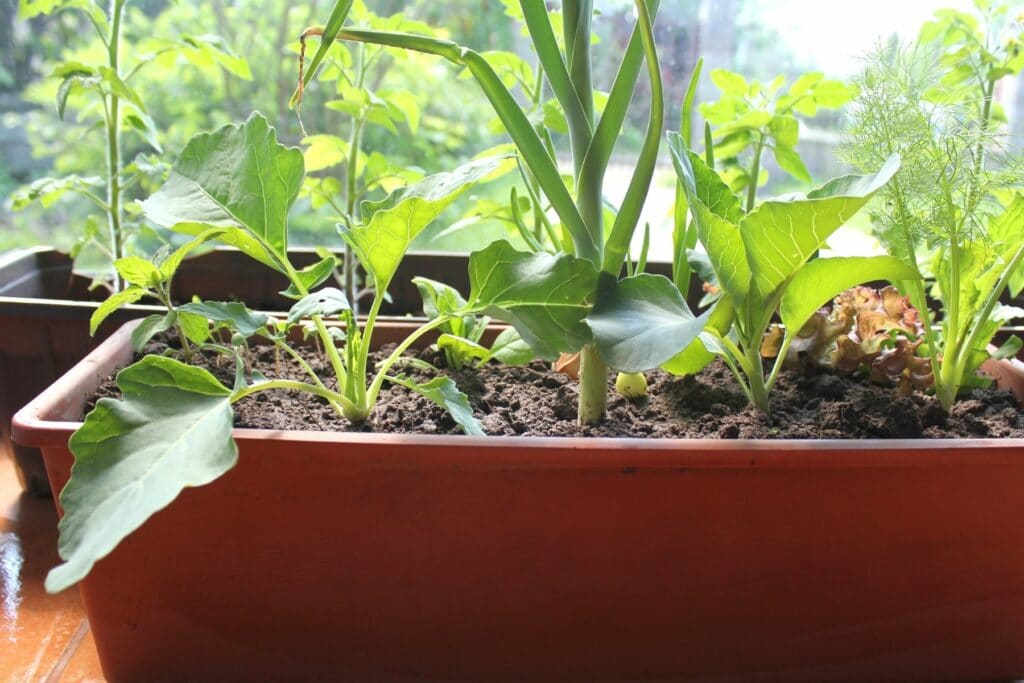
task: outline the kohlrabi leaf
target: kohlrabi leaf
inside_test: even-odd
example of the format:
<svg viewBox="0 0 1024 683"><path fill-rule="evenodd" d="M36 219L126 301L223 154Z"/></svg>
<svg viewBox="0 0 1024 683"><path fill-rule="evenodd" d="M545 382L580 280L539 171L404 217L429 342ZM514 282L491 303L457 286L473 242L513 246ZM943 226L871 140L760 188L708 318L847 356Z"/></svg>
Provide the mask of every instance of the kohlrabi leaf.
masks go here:
<svg viewBox="0 0 1024 683"><path fill-rule="evenodd" d="M243 124L225 126L214 132L194 136L188 143L159 191L141 203L145 215L160 226L173 227L182 224L182 232L195 234L212 226L245 231L243 236L222 235L221 240L241 249L254 258L267 263L267 247L281 258L287 251L287 214L300 189L304 173L302 152L297 148L284 146L277 142L274 130L260 114L254 114Z"/></svg>
<svg viewBox="0 0 1024 683"><path fill-rule="evenodd" d="M458 357L464 359L483 359L489 357L490 353L487 348L473 341L466 338L446 333L439 336L437 343L438 348L451 351Z"/></svg>
<svg viewBox="0 0 1024 683"><path fill-rule="evenodd" d="M592 262L563 253L555 254L516 251L507 241L497 241L486 248L471 254L469 263L471 292L465 313L483 313L512 324L539 357L550 361L563 352L575 352L590 341L590 334L584 320L590 308L587 299L595 290L598 274Z"/></svg>
<svg viewBox="0 0 1024 683"><path fill-rule="evenodd" d="M337 259L331 255L327 255L319 261L295 273L307 291L311 290L324 282L334 271L338 263ZM290 285L285 291L281 292L282 295L293 299L300 299L303 295L294 285Z"/></svg>
<svg viewBox="0 0 1024 683"><path fill-rule="evenodd" d="M492 344L488 355L483 362L493 359L506 365L521 365L531 362L535 357L534 352L514 328L507 328L501 332Z"/></svg>
<svg viewBox="0 0 1024 683"><path fill-rule="evenodd" d="M401 261L412 242L434 219L471 185L494 175L511 163L506 157L490 157L468 163L451 172L435 174L390 195L380 202L364 202L361 206L365 225L339 225L340 232L356 254L363 267L372 275L376 287L381 291L386 291Z"/></svg>
<svg viewBox="0 0 1024 683"><path fill-rule="evenodd" d="M423 302L423 311L428 319L435 319L462 309L467 305L462 295L455 288L428 278L420 277L415 277L412 281L418 289Z"/></svg>
<svg viewBox="0 0 1024 683"><path fill-rule="evenodd" d="M225 325L231 329L246 336L250 336L264 331L269 321L269 317L262 313L253 312L240 302L208 302L194 302L179 307L179 311L201 316L206 320Z"/></svg>
<svg viewBox="0 0 1024 683"><path fill-rule="evenodd" d="M411 379L402 377L389 377L389 381L405 387L422 395L448 411L453 419L468 436L481 436L485 435L481 425L474 415L467 396L458 389L454 381L448 377L437 377L424 384L420 384Z"/></svg>
<svg viewBox="0 0 1024 683"><path fill-rule="evenodd" d="M351 309L350 305L344 293L336 288L328 287L308 295L293 305L288 316L288 322L294 324L304 318L308 318L315 315L326 316L332 316Z"/></svg>
<svg viewBox="0 0 1024 683"><path fill-rule="evenodd" d="M826 239L870 200L877 191L883 187L899 168L899 157L893 155L878 173L866 176L850 176L834 179L818 190L809 193L805 199L765 201L741 221L741 233L754 282L763 297L768 297L783 283L795 274L814 253L824 245Z"/></svg>
<svg viewBox="0 0 1024 683"><path fill-rule="evenodd" d="M790 281L782 297L779 312L782 323L793 333L797 333L818 309L840 293L856 285L877 280L892 282L919 279L920 274L897 258L890 256L846 257L816 259L802 267Z"/></svg>
<svg viewBox="0 0 1024 683"><path fill-rule="evenodd" d="M711 314L711 309L698 318L693 315L682 295L673 283L665 277L647 274L642 274L616 281L609 281L601 286L596 304L586 320L593 334L595 345L602 359L614 369L629 373L642 372L659 366L680 353L699 336Z"/></svg>
<svg viewBox="0 0 1024 683"><path fill-rule="evenodd" d="M697 340L690 343L685 349L662 365L662 369L674 375L689 375L698 373L710 363L721 350L721 346L714 335L727 335L733 324L736 314L734 300L730 295L726 294L716 301L713 311L705 326L705 331L701 333Z"/></svg>
<svg viewBox="0 0 1024 683"><path fill-rule="evenodd" d="M232 438L231 392L207 371L161 356L150 356L118 373L117 381L124 399L102 398L68 443L75 459L71 479L59 497L64 516L60 523L59 553L64 563L50 571L45 586L51 592L63 590L85 577L96 562L110 553L125 537L174 500L184 488L208 484L232 468L237 460L237 449Z"/></svg>
<svg viewBox="0 0 1024 683"><path fill-rule="evenodd" d="M738 301L743 301L748 294L752 278L739 226L743 213L738 200L713 169L708 167L700 157L686 149L680 136L669 133L669 146L675 168L692 213L700 242L704 245L709 260L723 289Z"/></svg>

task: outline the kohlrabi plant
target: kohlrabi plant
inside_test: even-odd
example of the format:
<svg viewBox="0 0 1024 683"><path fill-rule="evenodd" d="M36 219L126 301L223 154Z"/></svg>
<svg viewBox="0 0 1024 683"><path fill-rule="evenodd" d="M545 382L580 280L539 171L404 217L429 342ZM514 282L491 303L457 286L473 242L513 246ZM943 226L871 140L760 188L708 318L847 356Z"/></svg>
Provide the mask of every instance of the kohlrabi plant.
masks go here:
<svg viewBox="0 0 1024 683"><path fill-rule="evenodd" d="M988 346L1000 324L1024 312L998 303L1006 289L1016 296L1024 286L1024 195L1019 190L1023 165L1003 152L998 135L999 112L992 99L996 82L1024 67L1018 26L1011 37L1001 38L1007 26L1005 9L987 2L979 4L995 23L984 26L968 14L945 13L924 32L936 40L908 47L893 39L877 47L858 80L862 92L855 103L842 154L861 170L873 167L886 155L897 152L903 159L902 169L885 188L871 215L878 234L890 252L915 269L922 263L936 281L932 292L941 304L940 330L926 323L923 350L931 362L937 398L948 411L962 389L980 383L974 372L990 355ZM928 311L924 283L914 280L897 284L919 311ZM1021 347L1020 339L1012 338L996 355L1012 355Z"/></svg>
<svg viewBox="0 0 1024 683"><path fill-rule="evenodd" d="M654 172L664 121L663 88L652 23L659 4L656 0L635 0L636 23L600 115L591 69L593 1L565 0L556 23L542 0L522 0L518 3L545 80L565 117L573 177L567 184L558 165L558 154L530 117L532 104L518 101L488 59L473 50L436 37L344 27L351 0L337 1L324 27L315 30L323 38L303 80L309 80L335 39L396 47L437 55L469 70L516 146L520 159L557 215L560 253L519 251L503 240L470 255L471 290L464 313L481 313L511 323L539 356L550 360L565 352L581 354L578 419L581 424L595 424L605 416L610 368L633 373L658 366L700 333L704 320L676 317L665 327L636 326L637 315L668 308L688 310L677 288L668 279L642 274L619 280ZM649 119L635 171L608 230L605 226L604 177L641 72L645 65L649 81ZM556 35L555 24L561 23L561 42Z"/></svg>
<svg viewBox="0 0 1024 683"><path fill-rule="evenodd" d="M769 413L769 396L790 346L809 319L825 302L853 285L872 280L910 280L920 277L915 269L892 256L815 258L829 236L872 198L899 168L899 157L890 157L874 175L838 177L806 195L766 201L747 212L725 182L696 154L688 150L680 135L669 133L669 148L702 244L722 292L699 339L665 365L666 370L679 374L697 372L717 355L730 368L750 403ZM761 354L762 342L776 316L786 328L773 365L766 374ZM660 314L670 318L673 312L664 310Z"/></svg>
<svg viewBox="0 0 1024 683"><path fill-rule="evenodd" d="M141 203L146 217L158 224L195 238L233 246L286 277L295 303L282 323L233 302L193 302L176 309L178 323L184 313L208 321L218 333L203 347L234 356L237 367L233 384L227 387L208 371L164 355L150 355L121 371L117 378L121 399L101 399L69 443L75 458L71 479L60 498L64 512L59 550L64 563L49 573L47 588L57 591L78 581L125 536L174 499L183 488L208 483L234 466L238 453L232 438L233 403L265 391L290 390L315 395L355 425L367 421L385 382L401 385L441 405L467 434L483 434L465 396L450 378L440 376L422 384L392 371L397 361L418 339L452 321L458 314L442 314L420 326L374 366L370 354L376 318L388 287L411 241L471 184L486 179L511 161L502 157L474 161L451 172L435 174L361 208L362 223L340 226L343 236L377 286L365 323L358 325L349 302L338 288L320 286L332 274L319 263L300 271L288 259L288 213L301 188L304 174L302 151L279 144L274 131L260 115L253 115L248 121L194 137L185 148L161 190ZM305 381L264 376L246 366L248 339L256 335L277 347L309 376ZM131 272L132 287L158 292L174 264L121 262L122 272ZM288 334L307 320L312 324L329 376L320 376ZM340 319L342 326L328 326L330 318Z"/></svg>
<svg viewBox="0 0 1024 683"><path fill-rule="evenodd" d="M167 67L167 58L179 55L187 60L202 63L213 61L237 77L250 78L249 69L244 60L234 55L219 37L212 35L183 35L166 41L151 36L137 45L124 45L123 27L129 0L110 0L106 13L98 3L87 0L60 0L49 2L34 2L30 0L19 3L19 17L26 20L38 15L62 11L77 11L84 15L102 47L103 59L94 63L72 60L59 63L52 69L51 77L60 81L56 94L56 111L62 122L73 113L76 124L103 129L106 167L104 176L75 174L38 179L12 196L12 207L17 211L38 200L45 208L69 192L87 199L102 215L98 221L95 214L79 218L82 229L72 253L76 257L86 251L98 251L107 263L96 280L119 292L123 287L121 275L113 265L131 251L131 242L138 232L141 223L137 214L126 211L123 195L142 179L164 170L157 161L141 157L126 165L122 149L126 131L136 135L139 140L157 153L162 152L158 127L147 111L143 94L134 87L133 80L140 71L155 63ZM61 130L71 129L69 120ZM81 144L77 137L72 144Z"/></svg>
<svg viewBox="0 0 1024 683"><path fill-rule="evenodd" d="M500 332L489 348L481 343L491 319L487 315L460 314L468 305L457 289L425 277L416 277L412 280L416 285L423 301L423 311L428 320L447 319L437 330L441 333L436 344L444 355L447 367L458 371L471 364L483 365L492 359L510 365L516 365L526 363L534 359L534 354L513 327Z"/></svg>

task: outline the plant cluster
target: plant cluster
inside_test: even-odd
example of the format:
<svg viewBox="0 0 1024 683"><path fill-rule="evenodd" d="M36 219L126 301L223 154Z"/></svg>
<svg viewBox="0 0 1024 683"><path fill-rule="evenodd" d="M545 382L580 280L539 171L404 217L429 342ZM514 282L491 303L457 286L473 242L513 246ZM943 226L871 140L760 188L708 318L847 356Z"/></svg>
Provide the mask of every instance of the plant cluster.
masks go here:
<svg viewBox="0 0 1024 683"><path fill-rule="evenodd" d="M858 286L841 293L832 302L831 309L818 309L792 340L783 362L785 367L827 366L845 374L863 370L874 383L895 384L898 395L906 396L934 385L929 360L917 354L923 339L923 326L919 315L907 298L890 285L878 290L868 286ZM778 358L785 338L784 327L774 324L762 341L761 356L770 359Z"/></svg>
<svg viewBox="0 0 1024 683"><path fill-rule="evenodd" d="M978 117L931 118L946 105L892 84L863 77L849 148L864 173L836 178L811 191L757 202L761 155L770 148L786 171L805 179L795 148L801 115L840 104L853 90L811 74L784 91L782 81L765 86L716 71L724 99L705 110L719 128L706 128L704 155L692 152L689 125L699 71L691 78L679 132L668 133L668 148L678 180L675 264L694 264L713 281L717 297L700 316L685 301L680 266L671 279L645 273L646 246L635 263L629 251L653 177L665 123L662 71L653 35L659 0L636 0L633 30L607 95L596 92L591 71L593 2L566 0L555 14L540 0L505 4L524 24L537 60L535 66L505 53L480 53L420 26L362 15L361 26L348 25L355 0L336 0L325 25L304 31L303 40L320 39L311 56L302 51L296 107L319 74L344 92L337 106L350 114L347 138L323 133L306 137L306 152L282 144L261 114L190 140L159 190L138 205L146 220L192 239L176 251L162 250L153 260L119 257L114 264L129 286L101 307L93 324L124 303L155 295L169 309L142 322L133 341L139 348L158 330L178 329L181 356L148 356L118 373L122 399L102 399L70 441L77 462L63 495L60 553L65 562L47 580L51 590L72 585L129 533L188 487L210 482L234 466L238 453L232 438L233 404L262 391L283 390L311 393L355 425L367 422L386 383L414 391L441 405L466 434L484 434L466 397L444 372L424 383L399 373L404 352L435 339L450 368L579 354L579 424L596 424L605 417L610 371L619 371L615 388L632 399L647 392L645 370L696 374L717 357L730 369L750 403L769 414L772 388L790 358L830 359L840 369L863 368L907 391L933 385L947 408L985 354L1000 292L1024 277L1024 196L1004 194L1003 172L977 156L990 150L992 106L981 106ZM367 83L371 61L396 50L442 57L471 77L514 144L450 170L422 177L363 152L360 135L371 123L392 132L417 126L403 95L381 93ZM416 279L428 319L372 366L374 334L383 301L409 245L467 189L517 168L525 190L511 192L508 215L525 249L504 238L469 254L467 295L434 280ZM282 321L236 302L195 301L176 307L167 292L175 270L190 250L212 243L232 246L287 279L293 304ZM350 251L345 290L327 284L338 266L332 255L300 270L288 260L289 212L301 192L337 206L338 232ZM645 92L649 125L623 201L616 206L605 200L605 175L635 92ZM894 252L872 257L821 257L830 236L877 196L874 214ZM249 366L246 351L255 343L272 345L309 375L305 381L268 377ZM945 312L939 333L917 314L927 310L919 249L928 246L937 254L931 264ZM196 348L235 360L235 380L226 384L187 360ZM357 318L353 264L365 271L372 295L366 314ZM897 125L928 132L917 147L878 132ZM750 148L753 154L743 183L730 163L716 169L715 156L733 160ZM344 185L305 173L345 165ZM896 284L881 291L849 288L871 280ZM493 341L487 336L491 320L509 324ZM313 370L310 354L322 354L327 377ZM139 500L139 484L152 484L154 495ZM295 342L308 329L316 348ZM1001 78L1008 67L991 66L989 78ZM954 32L943 39L952 47L962 35ZM872 116L893 105L887 121Z"/></svg>

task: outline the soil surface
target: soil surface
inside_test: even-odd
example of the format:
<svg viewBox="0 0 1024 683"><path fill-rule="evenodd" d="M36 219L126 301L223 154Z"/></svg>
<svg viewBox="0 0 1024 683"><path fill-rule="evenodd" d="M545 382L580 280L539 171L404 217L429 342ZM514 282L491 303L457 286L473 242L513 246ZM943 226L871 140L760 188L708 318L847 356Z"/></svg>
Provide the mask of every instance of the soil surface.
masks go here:
<svg viewBox="0 0 1024 683"><path fill-rule="evenodd" d="M838 375L828 371L781 372L772 395L770 417L749 405L728 369L718 360L698 376L674 377L660 370L648 372L649 396L636 400L625 399L614 390L614 374L610 376L607 419L596 428L576 425L577 382L537 361L523 366L488 365L454 372L443 369L443 356L433 349L413 353L453 378L468 398L485 431L492 435L750 439L943 438L1024 438L1024 414L1010 392L977 388L962 398L947 416L934 398L923 394L899 398L891 388L870 384L863 377ZM282 430L359 431L432 434L461 434L460 429L442 408L408 389L386 385L369 422L355 428L321 399L298 392L270 391L245 398L235 406L236 426ZM252 366L269 378L308 381L298 365L269 348L251 350ZM230 386L234 378L234 362L211 353L195 360ZM323 358L309 351L306 358L328 386L333 387L332 374ZM425 382L435 376L410 364L392 369ZM98 391L95 398L119 395L112 377ZM153 342L145 351L157 354L169 350L163 342ZM384 347L376 356L385 356L393 347Z"/></svg>

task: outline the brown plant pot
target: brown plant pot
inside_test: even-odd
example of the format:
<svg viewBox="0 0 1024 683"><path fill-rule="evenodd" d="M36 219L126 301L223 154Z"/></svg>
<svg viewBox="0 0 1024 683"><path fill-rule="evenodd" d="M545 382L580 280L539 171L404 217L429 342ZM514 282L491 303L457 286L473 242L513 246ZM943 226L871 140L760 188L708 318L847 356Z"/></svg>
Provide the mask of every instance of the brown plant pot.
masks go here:
<svg viewBox="0 0 1024 683"><path fill-rule="evenodd" d="M787 680L791 681L1010 680L1024 675L1024 440L712 441L495 437L487 438L236 430L240 464L215 483L186 491L97 565L80 587L105 674L113 682L264 680L301 681ZM63 487L72 461L66 445L86 398L101 379L131 359L126 326L19 413L13 424L18 442L42 448L52 486ZM1019 365L1008 379L1024 387Z"/></svg>
<svg viewBox="0 0 1024 683"><path fill-rule="evenodd" d="M0 377L0 454L12 457L24 488L44 496L50 492L41 458L37 449L15 445L10 438L10 419L16 411L75 364L125 321L161 311L156 306L130 305L113 314L93 338L89 336L88 321L104 293L89 290L89 279L72 274L72 261L67 255L46 247L0 255ZM240 300L256 310L287 310L292 303L278 293L287 287L285 278L233 249L217 249L184 262L175 281L175 294L181 301L197 296L207 300ZM411 279L417 274L451 284L463 291L468 291L467 255L440 253L412 253L405 258L390 290L392 300L381 309L385 316L421 315L421 299ZM313 249L295 249L288 252L298 268L316 262L319 258Z"/></svg>

